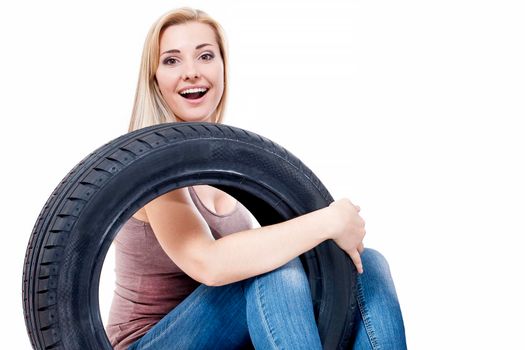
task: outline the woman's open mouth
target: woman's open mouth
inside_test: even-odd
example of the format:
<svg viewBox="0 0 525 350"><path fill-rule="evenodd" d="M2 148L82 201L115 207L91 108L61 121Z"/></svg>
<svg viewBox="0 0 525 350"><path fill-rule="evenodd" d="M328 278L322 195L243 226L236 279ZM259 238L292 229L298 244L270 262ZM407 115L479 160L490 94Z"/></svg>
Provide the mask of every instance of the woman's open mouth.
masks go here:
<svg viewBox="0 0 525 350"><path fill-rule="evenodd" d="M185 98L190 100L194 100L199 99L205 95L208 91L208 89L206 88L192 88L184 90L183 90L178 94Z"/></svg>

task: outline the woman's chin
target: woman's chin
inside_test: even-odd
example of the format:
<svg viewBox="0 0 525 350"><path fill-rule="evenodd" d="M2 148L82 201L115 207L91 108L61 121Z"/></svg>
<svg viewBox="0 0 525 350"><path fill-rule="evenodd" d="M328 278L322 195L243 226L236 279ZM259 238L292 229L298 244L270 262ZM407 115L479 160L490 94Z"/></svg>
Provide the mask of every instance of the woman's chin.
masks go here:
<svg viewBox="0 0 525 350"><path fill-rule="evenodd" d="M185 114L187 115L179 116L177 118L178 120L184 122L213 122L213 120L212 116L208 114L204 115L200 114L195 115L189 114Z"/></svg>

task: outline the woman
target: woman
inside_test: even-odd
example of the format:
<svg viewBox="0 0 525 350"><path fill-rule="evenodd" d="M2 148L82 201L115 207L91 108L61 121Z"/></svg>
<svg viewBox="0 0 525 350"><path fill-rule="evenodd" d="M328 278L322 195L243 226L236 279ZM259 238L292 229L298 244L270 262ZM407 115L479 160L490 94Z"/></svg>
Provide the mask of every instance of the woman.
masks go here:
<svg viewBox="0 0 525 350"><path fill-rule="evenodd" d="M364 221L359 215L360 208L346 199L335 201L330 206L282 223L253 229L247 209L226 193L205 184L174 190L158 197L136 212L120 231L116 239L116 287L107 329L108 336L115 349L233 349L253 345L258 349L321 349L321 344L315 323L308 281L298 256L327 239L332 239L349 254L359 271L358 298L361 315L353 341L353 348L404 348L404 329L395 291L386 262L378 253L363 247ZM185 8L167 13L154 24L146 39L130 131L154 124L177 121L221 122L224 115L227 84L227 57L224 37L219 24L201 11Z"/></svg>

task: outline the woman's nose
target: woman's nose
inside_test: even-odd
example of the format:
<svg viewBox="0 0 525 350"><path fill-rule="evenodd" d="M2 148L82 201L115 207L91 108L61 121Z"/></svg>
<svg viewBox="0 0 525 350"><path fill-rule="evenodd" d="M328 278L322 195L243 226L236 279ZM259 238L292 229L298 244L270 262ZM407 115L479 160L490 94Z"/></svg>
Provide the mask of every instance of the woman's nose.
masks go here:
<svg viewBox="0 0 525 350"><path fill-rule="evenodd" d="M200 77L200 73L199 73L197 68L195 64L193 63L187 63L184 68L183 75L183 79L186 80L196 79Z"/></svg>

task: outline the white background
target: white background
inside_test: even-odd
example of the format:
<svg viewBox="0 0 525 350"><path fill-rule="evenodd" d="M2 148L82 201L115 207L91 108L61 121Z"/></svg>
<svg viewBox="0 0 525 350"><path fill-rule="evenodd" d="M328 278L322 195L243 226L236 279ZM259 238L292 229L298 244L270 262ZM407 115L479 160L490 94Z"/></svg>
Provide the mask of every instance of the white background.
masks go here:
<svg viewBox="0 0 525 350"><path fill-rule="evenodd" d="M3 280L1 329L13 349L29 349L22 311L21 282L24 253L33 225L48 196L67 172L89 152L126 132L136 83L142 45L150 24L170 8L186 5L204 9L223 24L229 40L231 57L231 89L226 123L254 131L277 142L295 154L317 174L335 198L347 197L360 206L367 225L366 245L380 250L390 262L405 320L409 349L490 349L525 348L523 337L525 302L523 243L525 201L524 128L521 122L525 115L525 7L522 1L445 0L437 1L279 1L252 2L176 1L121 2L111 1L37 1L3 2L0 6L1 179L3 244L1 267ZM113 282L104 280L101 309L106 310ZM106 263L104 278L111 274L112 265Z"/></svg>

